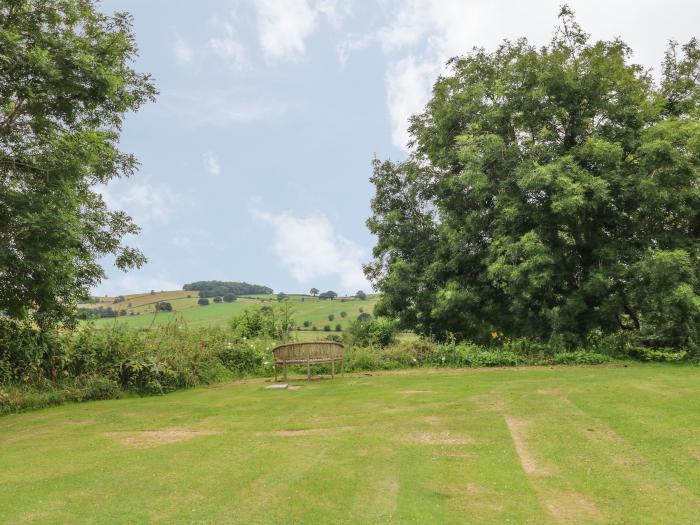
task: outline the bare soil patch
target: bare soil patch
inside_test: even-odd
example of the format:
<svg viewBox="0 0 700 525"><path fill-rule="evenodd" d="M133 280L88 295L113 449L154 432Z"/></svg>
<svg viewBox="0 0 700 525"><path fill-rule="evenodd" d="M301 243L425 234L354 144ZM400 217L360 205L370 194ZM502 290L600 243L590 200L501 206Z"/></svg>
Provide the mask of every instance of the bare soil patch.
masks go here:
<svg viewBox="0 0 700 525"><path fill-rule="evenodd" d="M114 432L106 433L107 436L115 438L122 444L129 447L138 448L147 448L184 441L195 437L219 434L219 432L207 430L199 430L173 428L166 429L131 432Z"/></svg>
<svg viewBox="0 0 700 525"><path fill-rule="evenodd" d="M505 416L505 420L507 425L522 467L526 474L536 476L551 475L551 468L544 465L538 460L533 455L528 444L527 437L529 422L521 418L517 418L512 416Z"/></svg>
<svg viewBox="0 0 700 525"><path fill-rule="evenodd" d="M589 500L583 495L577 492L561 492L550 495L547 499L546 506L548 511L557 522L564 523L586 523L599 522L603 521L603 517L596 505Z"/></svg>
<svg viewBox="0 0 700 525"><path fill-rule="evenodd" d="M337 432L350 431L356 429L352 426L343 426L341 427L313 428L303 429L285 429L267 432L260 432L256 435L263 436L292 437L314 435L325 435Z"/></svg>
<svg viewBox="0 0 700 525"><path fill-rule="evenodd" d="M407 435L405 441L412 443L417 444L440 445L465 445L473 443L472 439L464 434L454 433L445 431L441 432L419 432Z"/></svg>

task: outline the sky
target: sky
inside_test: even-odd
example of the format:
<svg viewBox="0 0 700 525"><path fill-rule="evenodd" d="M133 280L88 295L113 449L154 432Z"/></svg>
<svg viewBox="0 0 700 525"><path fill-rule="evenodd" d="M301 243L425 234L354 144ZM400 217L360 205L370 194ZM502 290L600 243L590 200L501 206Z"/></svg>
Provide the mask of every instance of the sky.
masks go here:
<svg viewBox="0 0 700 525"><path fill-rule="evenodd" d="M361 269L370 259L374 240L365 227L373 191L370 181L372 158L402 160L409 155L407 125L409 116L421 111L430 97L430 88L450 57L466 53L475 46L493 50L504 39L526 37L535 45L546 45L553 36L560 0L103 0L100 10L131 12L140 53L133 67L152 74L160 93L156 101L127 116L120 148L137 156L141 163L138 174L98 188L109 206L129 212L143 231L126 242L141 249L150 260L143 268L122 273L109 258L103 261L108 278L93 291L97 294L119 294L178 289L186 282L217 279L262 284L286 293L306 292L312 287L344 294L372 290ZM699 33L700 2L693 0L582 0L569 2L580 24L595 40L621 37L634 51L633 61L657 72L669 38L683 43Z"/></svg>

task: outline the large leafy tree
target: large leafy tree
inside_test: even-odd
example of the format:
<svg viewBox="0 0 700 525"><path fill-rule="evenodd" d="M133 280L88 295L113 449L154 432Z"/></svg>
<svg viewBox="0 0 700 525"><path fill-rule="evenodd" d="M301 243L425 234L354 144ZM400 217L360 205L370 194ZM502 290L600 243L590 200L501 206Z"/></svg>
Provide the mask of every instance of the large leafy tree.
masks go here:
<svg viewBox="0 0 700 525"><path fill-rule="evenodd" d="M694 345L700 342L700 50L696 39L681 47L672 42L666 54L660 82L630 60L631 51L621 40L592 42L565 6L560 12L560 26L550 45L537 49L524 40L503 43L494 53L479 49L449 61L450 73L438 79L425 111L411 120L412 154L404 163L375 161L372 180L376 187L368 227L378 238L373 262L366 266L366 273L383 294L377 313L397 317L404 326L427 334L485 339L491 331L546 340L554 336L575 344L592 332L630 331L650 345Z"/></svg>
<svg viewBox="0 0 700 525"><path fill-rule="evenodd" d="M137 52L129 15L120 12L110 17L100 13L92 0L3 0L0 4L0 317L33 321L42 327L71 319L75 302L88 294L89 289L104 277L103 269L96 261L104 255L114 254L117 267L124 269L141 265L145 259L141 253L122 244L124 235L137 233L138 229L124 212L107 210L102 198L93 188L114 178L132 175L137 166L137 160L117 148L123 117L156 95L150 76L137 73L130 66Z"/></svg>

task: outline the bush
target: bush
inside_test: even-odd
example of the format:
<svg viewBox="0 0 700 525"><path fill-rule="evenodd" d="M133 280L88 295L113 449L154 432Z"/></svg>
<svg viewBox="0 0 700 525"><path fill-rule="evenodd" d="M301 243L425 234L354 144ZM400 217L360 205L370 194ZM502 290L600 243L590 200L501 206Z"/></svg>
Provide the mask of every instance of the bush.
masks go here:
<svg viewBox="0 0 700 525"><path fill-rule="evenodd" d="M221 296L217 296L213 298L213 302L216 303L222 303L223 300Z"/></svg>
<svg viewBox="0 0 700 525"><path fill-rule="evenodd" d="M326 332L330 332L331 330L331 326L329 325L324 325L323 330Z"/></svg>
<svg viewBox="0 0 700 525"><path fill-rule="evenodd" d="M198 305L203 306L209 305L209 299L205 298L201 298L197 300Z"/></svg>
<svg viewBox="0 0 700 525"><path fill-rule="evenodd" d="M307 328L311 325L311 322L307 320L308 321L304 321L303 324L304 327Z"/></svg>
<svg viewBox="0 0 700 525"><path fill-rule="evenodd" d="M335 329L336 332L338 332L342 331L342 327L341 324L336 324Z"/></svg>
<svg viewBox="0 0 700 525"><path fill-rule="evenodd" d="M341 311L340 314L341 318L345 318L347 316L347 312L343 311Z"/></svg>
<svg viewBox="0 0 700 525"><path fill-rule="evenodd" d="M676 362L683 361L689 355L688 351L683 349L679 350L671 348L658 348L632 347L631 352L632 356L643 361L670 362Z"/></svg>
<svg viewBox="0 0 700 525"><path fill-rule="evenodd" d="M78 401L113 399L121 396L121 390L118 383L114 380L99 376L90 376L82 381L82 390L81 388Z"/></svg>
<svg viewBox="0 0 700 525"><path fill-rule="evenodd" d="M612 359L607 355L587 350L578 350L571 352L561 352L554 354L553 361L555 364L574 365L592 365L610 362Z"/></svg>
<svg viewBox="0 0 700 525"><path fill-rule="evenodd" d="M224 295L223 296L223 301L229 303L235 302L237 298L234 294L228 293Z"/></svg>
<svg viewBox="0 0 700 525"><path fill-rule="evenodd" d="M373 319L367 314L362 314L368 317L358 317L356 321L351 321L346 331L349 335L350 343L359 346L379 345L378 346L384 347L394 342L397 331L396 325L393 321L382 318Z"/></svg>
<svg viewBox="0 0 700 525"><path fill-rule="evenodd" d="M329 314L328 316L328 320L332 322L335 318L334 314Z"/></svg>
<svg viewBox="0 0 700 525"><path fill-rule="evenodd" d="M516 366L520 362L518 356L512 352L498 348L485 349L471 343L449 343L436 347L436 350L428 358L431 364L435 366L460 367L483 367L506 366Z"/></svg>
<svg viewBox="0 0 700 525"><path fill-rule="evenodd" d="M157 302L155 305L155 309L158 313L160 311L169 312L173 310L171 303L167 302Z"/></svg>

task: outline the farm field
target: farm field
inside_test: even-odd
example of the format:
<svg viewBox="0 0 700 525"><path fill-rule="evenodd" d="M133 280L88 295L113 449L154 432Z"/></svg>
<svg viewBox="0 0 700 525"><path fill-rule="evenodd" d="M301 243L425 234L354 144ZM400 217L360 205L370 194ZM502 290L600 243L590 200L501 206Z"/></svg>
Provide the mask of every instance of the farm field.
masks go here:
<svg viewBox="0 0 700 525"><path fill-rule="evenodd" d="M347 376L343 379L301 382L302 390L265 390L265 380L253 380L173 393L167 396L84 403L0 418L0 522L5 523L667 523L696 523L700 510L700 371L697 367L635 364L628 366L476 370L432 370Z"/></svg>
<svg viewBox="0 0 700 525"><path fill-rule="evenodd" d="M152 325L180 322L195 326L213 326L226 324L233 316L241 313L248 308L259 308L265 305L274 307L279 305L274 295L245 296L232 303L212 303L204 307L197 304L198 299L197 292L179 291L167 291L154 293L127 295L122 303L113 304L114 297L103 298L101 303L94 305L80 305L84 307L110 306L114 309L124 309L137 315L128 315L111 318L104 318L93 321L99 327L109 327L122 323L139 328L146 328ZM350 320L357 318L361 311L371 313L379 297L371 296L362 301L352 298L338 298L334 300L320 300L309 296L289 295L285 303L289 305L292 317L299 327L306 321L312 323L309 329L298 332L301 339L312 337L319 337L319 333L312 331L311 327L315 325L318 331L322 332L325 325L330 325L333 331L338 323L344 330ZM171 302L174 312L155 312L155 304L160 301ZM327 318L331 313L334 317L333 322ZM345 312L346 316L342 317L340 312Z"/></svg>

